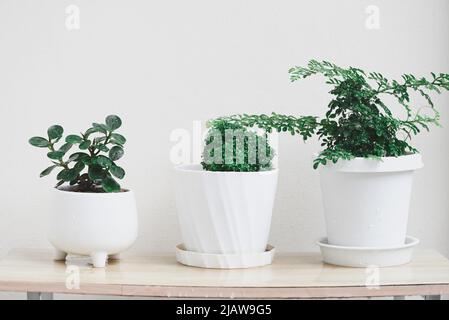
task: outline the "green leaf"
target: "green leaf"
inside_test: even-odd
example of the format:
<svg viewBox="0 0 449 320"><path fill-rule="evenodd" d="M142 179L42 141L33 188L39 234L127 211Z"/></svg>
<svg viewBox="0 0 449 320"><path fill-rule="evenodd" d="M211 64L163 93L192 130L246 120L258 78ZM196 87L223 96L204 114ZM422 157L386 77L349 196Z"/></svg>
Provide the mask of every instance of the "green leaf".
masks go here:
<svg viewBox="0 0 449 320"><path fill-rule="evenodd" d="M48 153L47 152L47 157L53 160L58 160L62 158L65 154L65 152L59 151L52 151Z"/></svg>
<svg viewBox="0 0 449 320"><path fill-rule="evenodd" d="M120 179L123 179L125 175L125 170L122 168L116 165L112 165L109 169L111 174Z"/></svg>
<svg viewBox="0 0 449 320"><path fill-rule="evenodd" d="M86 138L91 134L99 132L101 132L100 129L101 128L95 127L91 127L93 128L89 128L88 131L87 129L84 135Z"/></svg>
<svg viewBox="0 0 449 320"><path fill-rule="evenodd" d="M57 167L59 165L54 165L52 166L51 166L47 168L40 173L40 177L43 177L49 175L53 170L53 169Z"/></svg>
<svg viewBox="0 0 449 320"><path fill-rule="evenodd" d="M79 172L73 169L64 169L57 175L57 179L60 180L67 182L71 181L77 178Z"/></svg>
<svg viewBox="0 0 449 320"><path fill-rule="evenodd" d="M66 143L62 145L59 149L59 151L63 152L64 154L68 152L71 148L73 145L70 143Z"/></svg>
<svg viewBox="0 0 449 320"><path fill-rule="evenodd" d="M101 166L97 165L92 165L90 166L89 167L88 174L90 179L95 180L101 180L105 178L106 177L106 173Z"/></svg>
<svg viewBox="0 0 449 320"><path fill-rule="evenodd" d="M68 135L65 140L67 143L76 144L81 143L83 140L83 138L77 135Z"/></svg>
<svg viewBox="0 0 449 320"><path fill-rule="evenodd" d="M91 144L91 141L89 140L85 140L79 144L79 148L82 150L85 150L89 148Z"/></svg>
<svg viewBox="0 0 449 320"><path fill-rule="evenodd" d="M62 137L64 131L62 127L59 125L54 125L49 128L48 127L47 133L49 138L52 139L58 139Z"/></svg>
<svg viewBox="0 0 449 320"><path fill-rule="evenodd" d="M114 146L109 152L109 157L112 161L116 161L120 159L124 154L124 149L119 146Z"/></svg>
<svg viewBox="0 0 449 320"><path fill-rule="evenodd" d="M65 181L63 180L59 181L58 182L55 186L55 188L59 188L61 185L65 183Z"/></svg>
<svg viewBox="0 0 449 320"><path fill-rule="evenodd" d="M95 148L99 150L104 152L108 152L109 150L109 148L103 144L96 144L98 145L94 145L94 149Z"/></svg>
<svg viewBox="0 0 449 320"><path fill-rule="evenodd" d="M74 153L71 155L70 156L68 160L71 161L79 161L86 158L90 158L91 157L87 154L82 152L76 152L78 153Z"/></svg>
<svg viewBox="0 0 449 320"><path fill-rule="evenodd" d="M82 171L83 169L84 171L85 165L82 161L78 161L74 166L73 169L77 171L78 173Z"/></svg>
<svg viewBox="0 0 449 320"><path fill-rule="evenodd" d="M107 134L107 132L109 128L105 125L103 124L93 123L92 126L98 131L96 132L100 132L106 134Z"/></svg>
<svg viewBox="0 0 449 320"><path fill-rule="evenodd" d="M42 137L33 137L29 139L29 142L32 146L44 148L48 147L50 144L48 140Z"/></svg>
<svg viewBox="0 0 449 320"><path fill-rule="evenodd" d="M117 133L113 133L111 134L112 140L113 138L116 143L117 141L117 143L122 145L126 143L126 138L122 135Z"/></svg>
<svg viewBox="0 0 449 320"><path fill-rule="evenodd" d="M99 155L99 156L92 158L92 163L99 165L103 167L108 168L113 164L111 160L107 157L102 155Z"/></svg>
<svg viewBox="0 0 449 320"><path fill-rule="evenodd" d="M120 186L113 178L109 176L102 180L102 186L104 191L109 193L112 192L118 192L121 190Z"/></svg>
<svg viewBox="0 0 449 320"><path fill-rule="evenodd" d="M121 119L118 116L114 115L110 115L106 117L106 124L110 130L111 131L113 131L121 127L122 123Z"/></svg>

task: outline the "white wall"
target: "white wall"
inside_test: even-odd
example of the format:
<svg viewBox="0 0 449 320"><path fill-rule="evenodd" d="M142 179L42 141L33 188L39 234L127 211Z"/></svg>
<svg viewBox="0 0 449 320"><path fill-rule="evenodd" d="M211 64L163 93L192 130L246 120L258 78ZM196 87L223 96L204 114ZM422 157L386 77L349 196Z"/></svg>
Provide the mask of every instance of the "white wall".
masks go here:
<svg viewBox="0 0 449 320"><path fill-rule="evenodd" d="M169 160L169 133L176 128L191 129L193 120L206 120L212 117L240 112L255 113L276 111L285 113L323 115L329 100L328 89L321 78L289 84L287 71L290 66L304 64L311 58L328 59L344 66L351 65L382 72L387 76L396 77L405 72L420 74L449 71L449 2L445 0L375 1L349 0L345 1L191 0L146 1L76 0L0 0L0 132L1 150L0 255L12 247L48 247L45 231L50 189L55 182L54 177L39 180L38 174L47 164L44 151L31 148L26 142L30 136L44 133L49 124L60 123L72 134L86 128L91 121L101 121L106 114L117 113L124 119L123 131L129 140L122 165L127 169L126 185L136 191L140 214L140 235L132 251L142 253L173 251L173 247L180 242L172 186L172 164ZM292 137L282 137L280 143L280 178L270 241L281 251L316 251L315 239L324 234L321 199L317 173L311 169L312 154L319 149L317 140L304 144ZM449 94L434 99L441 109L443 127L417 137L414 144L422 151L426 167L416 175L412 202L409 233L422 239L422 247L434 248L449 256L449 198L447 193L449 185L448 147L449 129ZM75 3L80 9L80 29L69 31L65 25L65 7ZM380 10L380 28L373 30L366 28L366 7L376 5Z"/></svg>

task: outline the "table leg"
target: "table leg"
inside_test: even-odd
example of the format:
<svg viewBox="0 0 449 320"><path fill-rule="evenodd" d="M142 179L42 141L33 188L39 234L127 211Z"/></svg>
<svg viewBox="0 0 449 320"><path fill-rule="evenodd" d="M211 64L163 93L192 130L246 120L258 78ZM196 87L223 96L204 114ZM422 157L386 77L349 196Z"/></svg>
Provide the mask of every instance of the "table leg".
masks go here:
<svg viewBox="0 0 449 320"><path fill-rule="evenodd" d="M424 298L426 300L441 300L441 295L425 295Z"/></svg>
<svg viewBox="0 0 449 320"><path fill-rule="evenodd" d="M27 300L53 300L53 293L49 293L45 292L44 293L40 292L27 292Z"/></svg>

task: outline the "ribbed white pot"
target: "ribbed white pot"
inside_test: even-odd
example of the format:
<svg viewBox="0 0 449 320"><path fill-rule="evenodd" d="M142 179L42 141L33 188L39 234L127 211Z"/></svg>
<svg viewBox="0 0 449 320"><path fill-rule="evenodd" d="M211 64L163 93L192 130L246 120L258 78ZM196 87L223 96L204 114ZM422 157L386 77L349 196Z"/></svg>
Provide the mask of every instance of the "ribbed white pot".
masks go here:
<svg viewBox="0 0 449 320"><path fill-rule="evenodd" d="M137 237L138 226L137 209L134 195L132 191L128 191L116 193L87 193L66 191L59 189L54 189L53 209L51 213L48 236L49 240L59 253L59 258L64 258L66 254L89 255L95 267L104 267L108 256L116 255L128 249L134 242Z"/></svg>
<svg viewBox="0 0 449 320"><path fill-rule="evenodd" d="M320 168L320 177L326 224L328 241L330 245L365 247L390 247L404 245L405 241L413 176L415 170L423 166L420 154L412 154L399 157L385 157L380 160L357 158L350 160L341 160L334 164L328 164Z"/></svg>
<svg viewBox="0 0 449 320"><path fill-rule="evenodd" d="M229 254L261 253L266 250L269 234L275 195L277 186L278 170L258 172L216 172L204 171L200 165L183 165L176 168L176 196L179 221L183 243L186 250L203 253Z"/></svg>

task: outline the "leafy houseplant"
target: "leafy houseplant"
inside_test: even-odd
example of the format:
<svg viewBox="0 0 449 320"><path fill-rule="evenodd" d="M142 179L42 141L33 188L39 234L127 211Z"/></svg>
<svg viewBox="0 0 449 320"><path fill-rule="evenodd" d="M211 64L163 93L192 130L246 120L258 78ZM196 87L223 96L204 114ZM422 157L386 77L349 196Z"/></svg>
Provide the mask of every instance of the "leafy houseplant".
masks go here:
<svg viewBox="0 0 449 320"><path fill-rule="evenodd" d="M304 140L316 135L325 149L319 153L312 166L320 171L320 176L327 230L327 242L332 245L371 248L402 247L406 241L406 230L413 174L415 170L422 167L422 161L417 149L410 144L410 138L424 130L429 130L431 125L439 125L439 114L433 103L431 95L449 89L449 75L444 73L431 73L430 78L418 77L411 74L404 74L401 81L389 80L381 74L376 72L368 73L355 67L343 68L329 62L311 60L306 67L294 67L289 70L290 78L292 82L315 75L322 74L333 88L330 92L333 97L323 118L312 116L262 115L236 115L212 120L213 125L263 128L267 132L275 131L301 135ZM393 111L381 97L392 97L403 109ZM413 107L414 96L421 96L428 106L424 108ZM398 259L394 261L380 262L378 266L405 262ZM207 170L220 170L220 166L209 167L202 165ZM329 259L329 263L342 263ZM205 148L205 154L211 151Z"/></svg>
<svg viewBox="0 0 449 320"><path fill-rule="evenodd" d="M275 152L269 143L268 134L271 128L264 133L251 130L249 124L257 122L260 129L267 129L273 121L280 125L287 119L282 116L277 118L265 116L236 116L216 118L208 122L209 130L206 136L202 163L197 165L183 165L176 168L176 196L179 222L182 233L184 251L178 253L178 261L185 264L202 267L227 268L240 268L258 266L271 263L273 256L273 249L267 245L277 184L278 170L273 167L272 160ZM289 127L296 128L293 122ZM212 255L217 255L210 261Z"/></svg>
<svg viewBox="0 0 449 320"><path fill-rule="evenodd" d="M121 127L122 121L118 116L111 115L106 118L105 124L94 123L89 129L79 135L67 135L62 144L64 129L58 125L51 126L47 131L47 138L41 137L33 137L28 141L32 146L49 149L47 155L53 164L41 173L41 177L48 175L54 170L59 169L57 176L58 182L53 191L53 201L48 238L56 250L56 260L64 260L67 254L87 255L91 257L94 267L104 267L109 257L115 256L129 248L134 242L137 236L138 223L137 218L137 211L134 194L131 190L122 189L115 178L122 179L126 172L115 163L124 155L123 146L127 140L121 135L115 131ZM77 146L81 150L68 155L68 151ZM67 182L69 186L61 186Z"/></svg>
<svg viewBox="0 0 449 320"><path fill-rule="evenodd" d="M411 74L404 74L401 81L391 80L376 72L367 73L359 68L342 68L330 62L311 60L306 67L295 67L289 70L291 82L319 74L323 75L333 88L330 92L333 97L329 104L325 117L316 121L316 133L325 148L314 161L314 168L320 167L320 176L327 232L327 244L347 247L373 247L380 248L403 247L406 243L406 232L413 174L415 170L422 167L421 156L415 148L409 144L410 138L423 130L429 130L430 125L438 125L439 113L435 108L430 95L449 89L449 75L444 73L431 73L430 78L418 77ZM388 96L396 100L402 107L402 117L401 110L394 112L381 97ZM414 108L412 102L415 95L421 95L428 106L424 108ZM379 261L378 265L394 265L408 261L394 259L386 262ZM325 261L332 263L342 263L329 257L324 256Z"/></svg>
<svg viewBox="0 0 449 320"><path fill-rule="evenodd" d="M203 168L208 171L237 171L246 172L270 170L272 167L272 160L275 154L268 142L268 134L274 131L281 132L287 132L293 135L298 134L305 140L312 136L316 127L316 118L311 116L297 117L273 113L270 115L250 115L246 114L221 117L212 120L208 122L210 129L205 141L205 147L203 153L203 159L208 160L202 162ZM236 134L225 135L227 130L234 131L243 130L244 135L244 143L238 145ZM213 156L218 148L209 148L216 138L220 139L221 146L220 155L218 159ZM256 160L252 165L249 160L251 148L255 150ZM265 132L263 135L255 133L249 129L254 127L261 129ZM230 155L231 161L227 164L226 159L226 155ZM239 154L244 154L239 157L244 161L238 162ZM228 145L231 152L225 152ZM262 149L260 145L267 145ZM265 157L266 161L259 161Z"/></svg>
<svg viewBox="0 0 449 320"><path fill-rule="evenodd" d="M124 152L123 147L126 141L124 136L115 131L121 127L122 121L117 115L111 115L106 118L105 124L92 123L92 127L79 135L72 134L65 137L65 142L58 149L56 145L63 137L64 129L59 125L54 125L47 129L47 138L41 137L33 137L28 141L33 146L48 149L47 157L52 161L52 165L41 172L40 178L48 175L57 168L61 169L57 176L58 181L57 188L66 182L73 186L72 191L85 192L117 192L121 191L120 185L114 178L122 179L125 175L124 169L114 163L123 156ZM80 150L66 157L68 152L76 145Z"/></svg>
<svg viewBox="0 0 449 320"><path fill-rule="evenodd" d="M404 74L401 81L389 80L381 74L376 72L367 73L359 68L342 68L330 62L311 60L306 67L294 67L289 70L291 82L320 74L326 78L326 83L334 86L330 92L334 97L328 105L329 109L325 117L316 123L318 137L325 148L313 163L315 168L328 162L336 163L340 159L351 159L355 157L371 158L396 157L418 152L409 142L413 134L418 134L422 129L429 130L429 125L438 125L439 115L433 104L430 93L440 93L442 89L449 90L449 74L441 73L437 75L431 72L431 78L417 77L411 74ZM398 101L405 111L405 117L395 116L393 112L381 98L381 96L389 96ZM421 113L422 108L416 110L412 105L412 92L419 94L427 101L429 114Z"/></svg>

